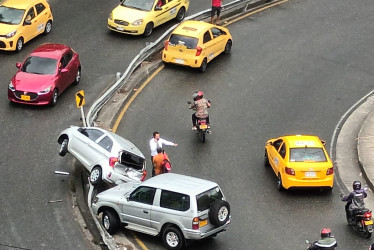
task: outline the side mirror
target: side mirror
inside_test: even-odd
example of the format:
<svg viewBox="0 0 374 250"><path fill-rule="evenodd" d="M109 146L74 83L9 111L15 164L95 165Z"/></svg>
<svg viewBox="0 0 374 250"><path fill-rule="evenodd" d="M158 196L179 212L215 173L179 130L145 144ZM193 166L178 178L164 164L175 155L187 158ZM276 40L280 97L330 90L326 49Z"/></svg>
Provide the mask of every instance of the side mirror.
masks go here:
<svg viewBox="0 0 374 250"><path fill-rule="evenodd" d="M157 11L159 11L163 9L159 6L155 6L154 10Z"/></svg>
<svg viewBox="0 0 374 250"><path fill-rule="evenodd" d="M129 196L130 195L126 196L126 200L129 201Z"/></svg>
<svg viewBox="0 0 374 250"><path fill-rule="evenodd" d="M21 64L22 63L18 62L17 61L16 66L19 70L21 68Z"/></svg>
<svg viewBox="0 0 374 250"><path fill-rule="evenodd" d="M322 140L321 141L322 145L325 146L326 145L326 141Z"/></svg>
<svg viewBox="0 0 374 250"><path fill-rule="evenodd" d="M59 71L62 73L67 73L68 71L68 69L64 68Z"/></svg>

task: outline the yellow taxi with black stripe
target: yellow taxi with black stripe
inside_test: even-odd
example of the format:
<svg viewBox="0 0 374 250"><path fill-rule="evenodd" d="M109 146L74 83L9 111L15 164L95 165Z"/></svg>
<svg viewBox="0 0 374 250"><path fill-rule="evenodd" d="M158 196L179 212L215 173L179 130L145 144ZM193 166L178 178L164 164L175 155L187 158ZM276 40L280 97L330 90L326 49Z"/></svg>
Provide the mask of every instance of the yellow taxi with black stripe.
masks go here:
<svg viewBox="0 0 374 250"><path fill-rule="evenodd" d="M23 47L23 45L35 37L41 34L49 34L52 28L53 18L51 8L46 0L7 0L0 4L0 50L15 51L20 51Z"/></svg>
<svg viewBox="0 0 374 250"><path fill-rule="evenodd" d="M154 28L170 20L175 19L179 22L183 20L189 7L189 0L123 0L111 13L108 19L108 28L113 31L134 35L140 35L149 36L152 32Z"/></svg>
<svg viewBox="0 0 374 250"><path fill-rule="evenodd" d="M334 172L332 163L325 148L325 142L319 139L319 137L311 135L291 135L267 140L265 147L265 165L272 168L278 179L277 186L279 190L288 189L294 187L317 187L329 190L333 189Z"/></svg>
<svg viewBox="0 0 374 250"><path fill-rule="evenodd" d="M162 59L165 64L170 63L197 68L202 72L206 71L207 64L223 52L227 54L230 53L232 45L232 37L228 29L224 27L215 25L202 21L190 20L182 23L175 29L165 43L162 55Z"/></svg>

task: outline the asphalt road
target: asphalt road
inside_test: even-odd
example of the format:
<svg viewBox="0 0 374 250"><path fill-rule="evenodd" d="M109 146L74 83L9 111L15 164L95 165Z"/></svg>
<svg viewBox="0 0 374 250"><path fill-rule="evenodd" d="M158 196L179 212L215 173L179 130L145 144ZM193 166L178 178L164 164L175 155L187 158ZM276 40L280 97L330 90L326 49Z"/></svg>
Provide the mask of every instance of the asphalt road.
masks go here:
<svg viewBox="0 0 374 250"><path fill-rule="evenodd" d="M54 17L54 22L51 34L39 37L26 44L20 53L0 52L0 77L2 81L3 93L0 103L1 140L0 153L0 202L1 206L0 231L0 249L92 249L91 245L83 234L73 214L73 205L68 178L54 176L54 170L73 172L72 158L60 158L57 153L59 147L56 141L60 131L71 125L80 125L80 112L75 106L75 93L81 89L85 89L86 108L93 103L100 94L114 79L116 71L123 72L134 57L149 41L154 41L171 24L155 29L154 34L147 38L120 35L109 32L106 26L106 20L111 10L117 5L119 1L84 1L80 0L72 2L54 0L50 0ZM7 90L9 82L16 71L15 63L23 60L30 52L41 44L46 42L63 43L69 45L80 54L82 66L82 80L79 86L70 87L59 99L56 107L32 107L10 104L7 99ZM209 7L209 3L200 4L201 0L191 2L189 15ZM48 201L63 201L54 203Z"/></svg>
<svg viewBox="0 0 374 250"><path fill-rule="evenodd" d="M290 1L242 20L229 26L234 42L232 54L221 56L208 65L207 71L202 75L194 70L180 67L168 67L159 73L138 96L125 115L116 133L133 141L145 154L149 154L148 142L154 130L158 130L162 137L180 144L175 148L165 148L173 164L173 171L216 181L221 185L232 207L232 224L230 229L214 238L193 244L189 249L302 249L306 247L304 241L317 239L321 228L330 226L339 243L339 249L367 249L373 240L363 238L348 227L345 220L344 206L339 197L341 191L337 185L331 194L310 190L279 193L276 188L276 179L271 170L263 167L264 144L267 139L286 134L315 134L326 141L329 149L334 130L342 115L363 96L372 90L374 77L372 70L374 65L372 45L373 35L373 13L374 6L370 0L359 1L345 0L302 0ZM195 90L203 90L207 99L212 99L211 120L213 133L203 145L191 129L191 113L186 103ZM148 249L162 249L160 239L136 233L137 238L144 242Z"/></svg>

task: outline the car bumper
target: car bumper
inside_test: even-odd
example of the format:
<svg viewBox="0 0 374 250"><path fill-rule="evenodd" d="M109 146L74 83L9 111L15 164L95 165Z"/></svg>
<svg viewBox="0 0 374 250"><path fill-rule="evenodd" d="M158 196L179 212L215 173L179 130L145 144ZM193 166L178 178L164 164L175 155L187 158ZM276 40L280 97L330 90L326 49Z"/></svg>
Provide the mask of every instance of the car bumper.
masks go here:
<svg viewBox="0 0 374 250"><path fill-rule="evenodd" d="M320 179L316 180L310 179L306 180L304 179L302 180L294 178L296 177L287 176L287 175L281 178L283 179L282 181L283 187L286 189L288 189L292 187L328 187L332 188L333 186L334 176L332 175L329 176L324 179Z"/></svg>
<svg viewBox="0 0 374 250"><path fill-rule="evenodd" d="M15 36L11 38L0 38L0 50L8 51L12 51L16 50L16 45L18 37Z"/></svg>
<svg viewBox="0 0 374 250"><path fill-rule="evenodd" d="M226 230L229 226L231 222L231 220L230 218L223 226L215 228L211 230L205 232L198 230L184 230L184 235L186 239L195 240L203 239L222 232L226 231Z"/></svg>
<svg viewBox="0 0 374 250"><path fill-rule="evenodd" d="M114 21L108 19L108 26L107 24L108 29L109 29L116 32L133 35L140 35L144 33L145 27L144 25L136 26L127 25L127 26L114 23Z"/></svg>
<svg viewBox="0 0 374 250"><path fill-rule="evenodd" d="M177 64L178 65L191 67L195 68L199 68L200 67L203 60L203 57L197 56L185 56L177 55L173 53L163 50L162 55L162 60L167 63Z"/></svg>
<svg viewBox="0 0 374 250"><path fill-rule="evenodd" d="M39 95L36 93L32 93L30 92L25 95L25 92L21 91L13 91L8 88L8 99L13 102L18 103L32 105L46 105L50 103L52 98L52 92L51 92L47 94ZM22 96L29 96L30 99L28 100L24 97Z"/></svg>

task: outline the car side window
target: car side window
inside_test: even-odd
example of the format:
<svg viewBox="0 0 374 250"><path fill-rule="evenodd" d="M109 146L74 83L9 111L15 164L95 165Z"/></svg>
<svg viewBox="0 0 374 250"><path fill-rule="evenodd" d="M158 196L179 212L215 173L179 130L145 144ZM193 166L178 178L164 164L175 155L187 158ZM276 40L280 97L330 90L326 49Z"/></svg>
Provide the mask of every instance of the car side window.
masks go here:
<svg viewBox="0 0 374 250"><path fill-rule="evenodd" d="M278 150L281 145L283 141L280 139L278 140L273 142L274 149L275 148L278 152Z"/></svg>
<svg viewBox="0 0 374 250"><path fill-rule="evenodd" d="M210 41L211 39L212 41L212 39L211 35L209 31L205 32L205 33L203 37L203 43L206 43Z"/></svg>
<svg viewBox="0 0 374 250"><path fill-rule="evenodd" d="M216 28L212 28L211 31L213 35L213 38L215 38L221 35L222 33L222 31L221 30Z"/></svg>
<svg viewBox="0 0 374 250"><path fill-rule="evenodd" d="M283 143L279 151L279 153L284 160L286 153L286 147L285 143Z"/></svg>
<svg viewBox="0 0 374 250"><path fill-rule="evenodd" d="M112 147L113 145L113 141L107 136L106 136L98 142L98 146L99 145L103 148L109 152L111 152Z"/></svg>
<svg viewBox="0 0 374 250"><path fill-rule="evenodd" d="M46 7L41 3L39 3L35 5L35 8L38 16Z"/></svg>
<svg viewBox="0 0 374 250"><path fill-rule="evenodd" d="M28 21L29 21L35 18L35 12L33 7L27 12L26 19Z"/></svg>
<svg viewBox="0 0 374 250"><path fill-rule="evenodd" d="M64 63L66 64L65 67L69 64L73 56L73 52L72 51L68 51L64 56L64 61L65 61Z"/></svg>
<svg viewBox="0 0 374 250"><path fill-rule="evenodd" d="M79 131L80 132L84 135L91 139L93 141L95 141L104 134L102 131L94 129L88 129L80 128Z"/></svg>
<svg viewBox="0 0 374 250"><path fill-rule="evenodd" d="M179 193L169 191L165 190L162 190L161 194L160 203L160 207L166 208L179 211L187 211L190 207L190 197L187 195Z"/></svg>
<svg viewBox="0 0 374 250"><path fill-rule="evenodd" d="M153 204L154 197L156 190L157 189L150 187L143 186L139 187L131 193L129 197L129 201L133 201L151 205Z"/></svg>
<svg viewBox="0 0 374 250"><path fill-rule="evenodd" d="M66 67L67 66L66 59L64 56L60 59L59 68L61 69Z"/></svg>

